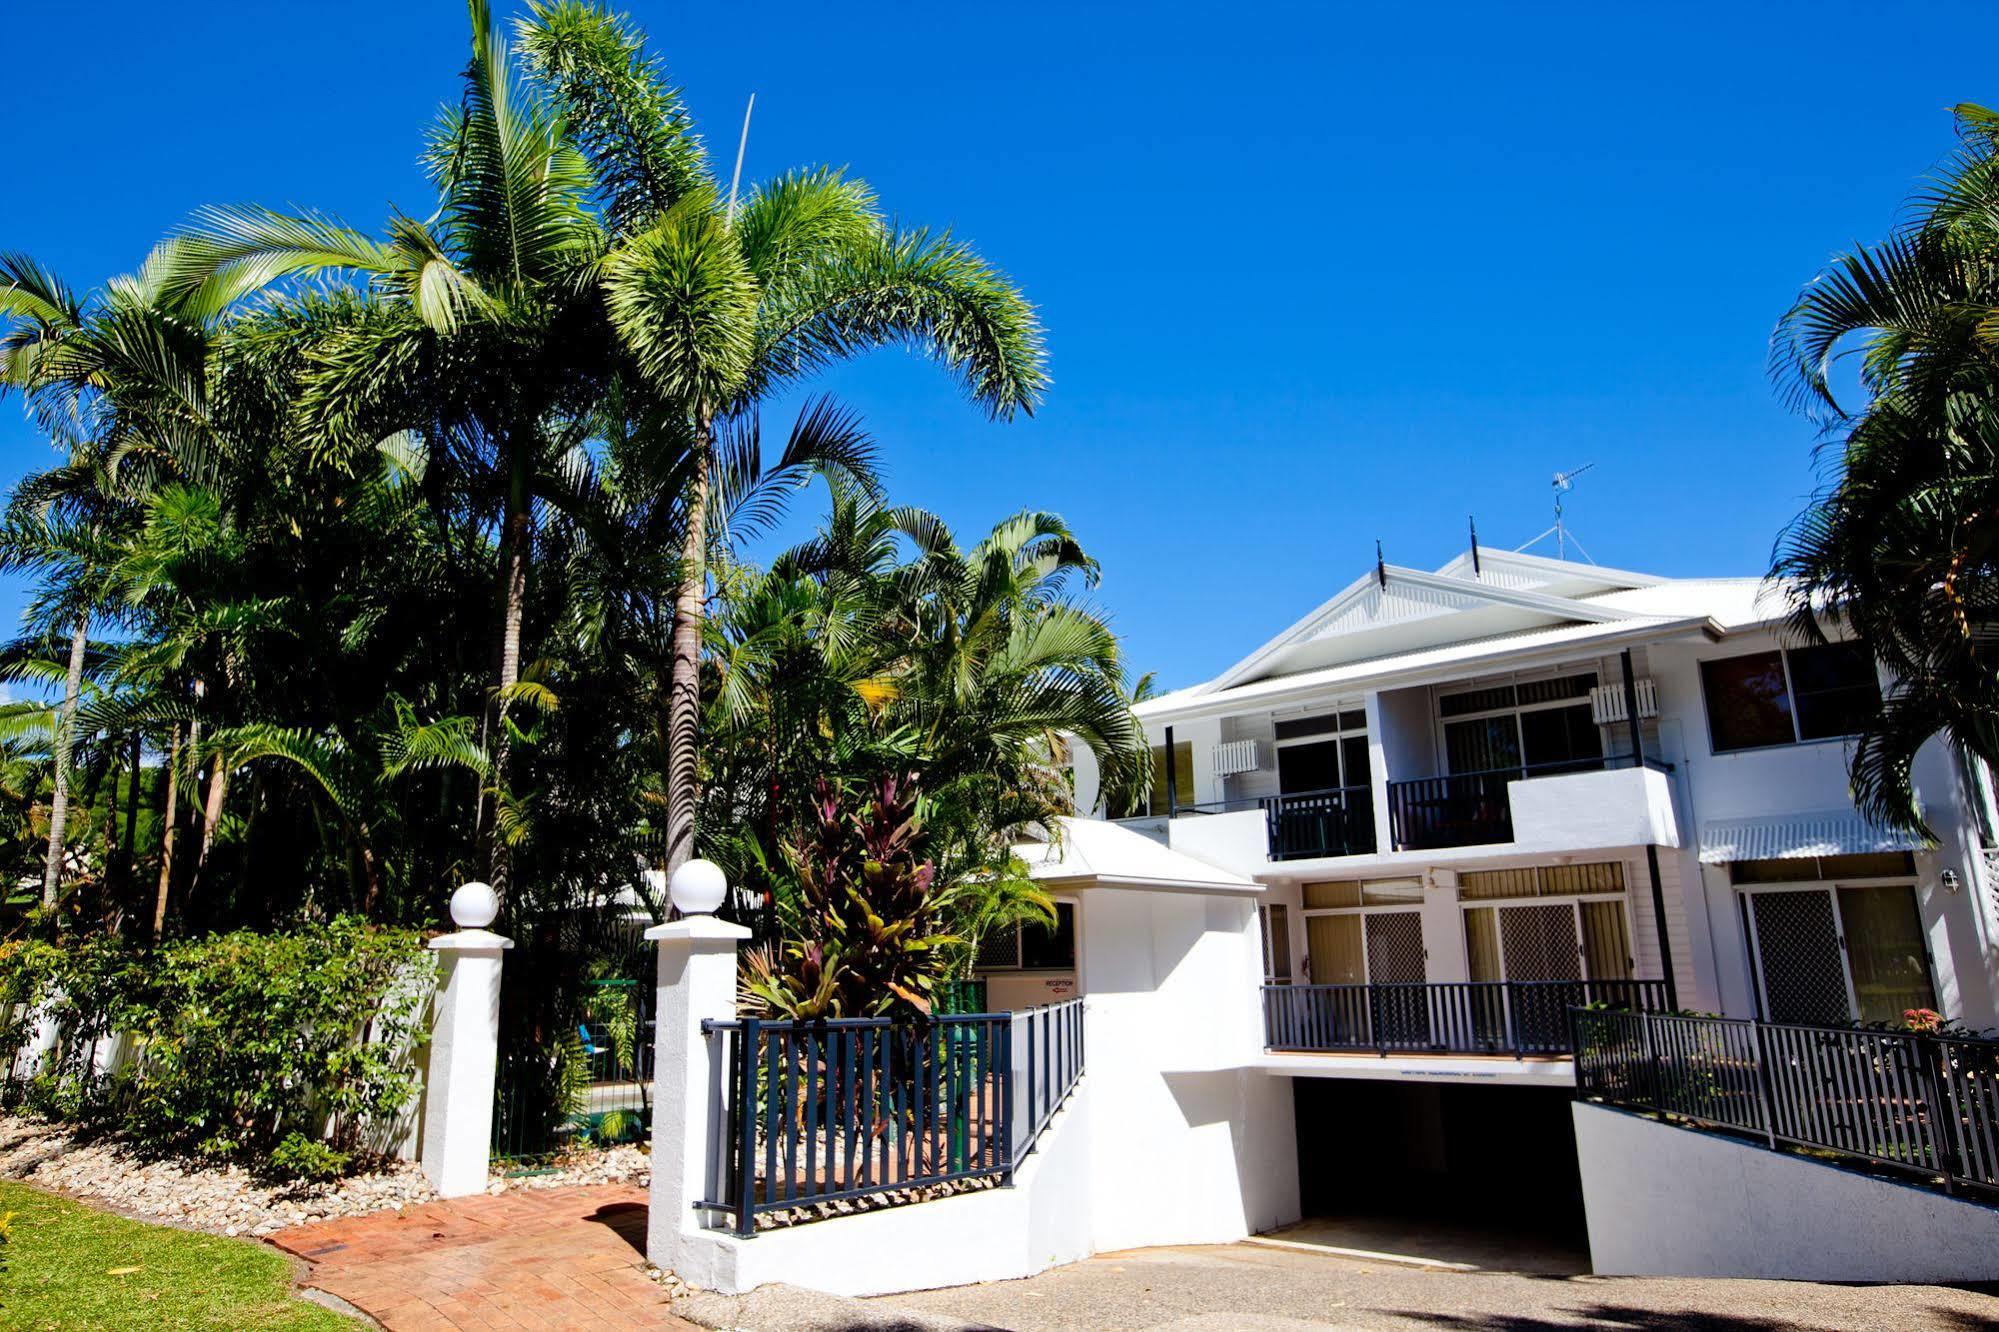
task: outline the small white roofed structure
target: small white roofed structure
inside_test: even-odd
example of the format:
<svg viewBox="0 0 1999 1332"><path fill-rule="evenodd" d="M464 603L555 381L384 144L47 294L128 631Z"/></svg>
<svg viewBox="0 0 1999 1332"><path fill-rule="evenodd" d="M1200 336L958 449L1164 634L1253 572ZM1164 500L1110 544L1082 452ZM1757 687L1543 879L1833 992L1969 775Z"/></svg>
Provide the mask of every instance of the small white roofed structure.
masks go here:
<svg viewBox="0 0 1999 1332"><path fill-rule="evenodd" d="M1263 892L1263 884L1169 847L1117 823L1082 817L1061 817L1058 841L1016 844L1013 851L1028 865L1032 879L1047 887L1074 888L1101 887L1232 896L1254 896Z"/></svg>

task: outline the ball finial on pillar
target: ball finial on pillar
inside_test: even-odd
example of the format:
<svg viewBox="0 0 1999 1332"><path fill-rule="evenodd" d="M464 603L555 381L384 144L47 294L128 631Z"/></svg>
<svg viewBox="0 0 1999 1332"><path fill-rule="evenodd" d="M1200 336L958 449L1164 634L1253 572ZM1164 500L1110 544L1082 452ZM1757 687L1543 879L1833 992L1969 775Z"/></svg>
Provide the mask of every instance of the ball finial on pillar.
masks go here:
<svg viewBox="0 0 1999 1332"><path fill-rule="evenodd" d="M450 902L450 913L453 921L460 929L471 930L485 929L497 919L500 906L499 896L494 888L483 882L474 881L466 883L454 892Z"/></svg>
<svg viewBox="0 0 1999 1332"><path fill-rule="evenodd" d="M719 866L707 859L691 859L672 872L669 882L669 894L672 904L685 916L712 914L723 901L727 888L726 876Z"/></svg>

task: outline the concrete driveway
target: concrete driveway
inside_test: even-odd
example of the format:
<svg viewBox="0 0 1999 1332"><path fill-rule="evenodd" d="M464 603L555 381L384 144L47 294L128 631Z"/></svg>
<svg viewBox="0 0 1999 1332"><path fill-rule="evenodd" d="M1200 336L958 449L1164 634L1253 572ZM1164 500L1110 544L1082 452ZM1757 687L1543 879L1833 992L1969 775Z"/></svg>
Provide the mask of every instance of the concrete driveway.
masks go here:
<svg viewBox="0 0 1999 1332"><path fill-rule="evenodd" d="M1777 1332L1781 1329L1936 1329L1952 1332L1999 1328L1999 1296L1966 1289L1912 1286L1845 1286L1792 1282L1536 1275L1431 1270L1255 1244L1157 1249L1102 1256L1024 1280L858 1301L846 1320L819 1326L940 1329L998 1328L1021 1332L1070 1330L1298 1332L1323 1328L1468 1329L1514 1332L1545 1328L1692 1329L1702 1332ZM771 1328L815 1325L802 1320L770 1324Z"/></svg>

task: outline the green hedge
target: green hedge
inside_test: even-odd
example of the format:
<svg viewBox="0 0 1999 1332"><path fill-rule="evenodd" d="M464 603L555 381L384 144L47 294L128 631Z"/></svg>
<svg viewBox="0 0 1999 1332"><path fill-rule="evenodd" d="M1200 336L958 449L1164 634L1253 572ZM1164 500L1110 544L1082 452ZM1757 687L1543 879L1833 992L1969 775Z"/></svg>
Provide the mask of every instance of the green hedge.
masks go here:
<svg viewBox="0 0 1999 1332"><path fill-rule="evenodd" d="M240 931L140 950L110 938L59 944L22 940L0 945L0 1051L20 1049L41 1012L54 1012L60 1034L58 1050L25 1078L9 1078L8 1098L54 1118L112 1125L143 1145L235 1160L291 1176L337 1174L374 1131L391 1126L416 1093L415 1058L425 1034L435 971L420 934L342 918L278 933ZM108 1075L92 1069L90 1052L98 1038L116 1032L130 1043Z"/></svg>

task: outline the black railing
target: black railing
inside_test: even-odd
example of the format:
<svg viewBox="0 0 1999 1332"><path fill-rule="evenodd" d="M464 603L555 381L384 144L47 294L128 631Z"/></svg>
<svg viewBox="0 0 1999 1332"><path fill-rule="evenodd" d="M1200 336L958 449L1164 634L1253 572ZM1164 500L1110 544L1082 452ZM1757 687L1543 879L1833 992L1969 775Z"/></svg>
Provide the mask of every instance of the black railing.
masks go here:
<svg viewBox="0 0 1999 1332"><path fill-rule="evenodd" d="M1084 1028L1081 998L1010 1013L1011 1036L1010 1091L1011 1163L1016 1165L1025 1157L1073 1089L1084 1067Z"/></svg>
<svg viewBox="0 0 1999 1332"><path fill-rule="evenodd" d="M1377 849L1371 788L1357 786L1316 791L1284 794L1260 799L1268 825L1269 857L1274 860L1370 854Z"/></svg>
<svg viewBox="0 0 1999 1332"><path fill-rule="evenodd" d="M1387 789L1392 835L1396 850L1428 850L1508 842L1514 839L1511 805L1507 789L1512 782L1528 778L1554 776L1634 766L1630 755L1615 755L1522 765L1465 773L1389 782ZM1672 765L1647 758L1637 761L1643 766L1670 773Z"/></svg>
<svg viewBox="0 0 1999 1332"><path fill-rule="evenodd" d="M1654 1011L1666 1007L1665 983L1653 980L1463 982L1264 986L1263 991L1267 1048L1282 1051L1366 1053L1565 1054L1572 1050L1569 1009L1593 1003Z"/></svg>
<svg viewBox="0 0 1999 1332"><path fill-rule="evenodd" d="M1575 1034L1577 1095L1760 1138L1770 1147L1790 1146L1832 1152L1941 1183L1999 1192L1999 1041L1864 1029L1771 1024L1744 1020L1579 1009L1571 1014Z"/></svg>
<svg viewBox="0 0 1999 1332"><path fill-rule="evenodd" d="M737 1234L754 1235L759 1216L790 1212L792 1221L815 1219L797 1210L973 1180L1008 1178L1071 1091L1083 1069L1082 1003L1077 1000L1018 1013L954 1015L919 1022L861 1019L804 1023L746 1020L703 1023L713 1053L726 1133L710 1160L702 1210L732 1213Z"/></svg>

